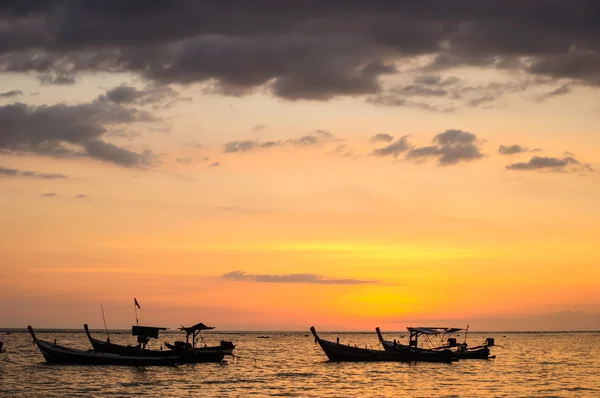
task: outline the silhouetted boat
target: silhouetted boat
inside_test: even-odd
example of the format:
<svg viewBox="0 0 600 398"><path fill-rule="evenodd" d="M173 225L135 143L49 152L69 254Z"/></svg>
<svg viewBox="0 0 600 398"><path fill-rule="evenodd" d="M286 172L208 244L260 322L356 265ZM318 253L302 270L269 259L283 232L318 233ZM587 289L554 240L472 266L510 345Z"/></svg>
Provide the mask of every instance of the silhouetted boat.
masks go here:
<svg viewBox="0 0 600 398"><path fill-rule="evenodd" d="M407 350L391 352L389 351L376 350L341 344L338 342L331 342L320 338L317 334L313 326L310 330L314 336L316 341L328 357L330 361L349 361L353 362L370 361L385 361L408 362L424 361L429 362L442 362L449 363L457 360L449 350L443 351L431 351L425 350L420 352Z"/></svg>
<svg viewBox="0 0 600 398"><path fill-rule="evenodd" d="M490 351L488 347L494 346L494 338L487 338L484 345L473 347L468 347L467 343L458 344L456 338L448 336L465 329L455 328L425 327L407 327L410 334L408 345L402 344L395 341L384 340L378 326L376 330L379 340L386 352L403 352L407 350L421 351L426 350L432 350L436 351L445 350L451 350L457 359L484 359L495 358L495 356L490 356ZM427 348L419 347L418 339L420 335L431 336L436 336L442 344L437 346L430 341L431 348Z"/></svg>
<svg viewBox="0 0 600 398"><path fill-rule="evenodd" d="M84 328L91 344L95 351L101 353L106 353L124 356L139 357L175 357L179 358L179 363L194 363L221 362L225 356L222 350L191 350L187 349L167 350L150 350L145 348L149 338L158 338L158 330L166 330L166 328L161 328L142 326L132 326L132 335L138 335L138 345L134 346L128 346L111 343L109 339L105 342L91 336L87 323Z"/></svg>
<svg viewBox="0 0 600 398"><path fill-rule="evenodd" d="M233 355L233 350L235 346L232 342L221 340L219 346L207 346L204 342L203 338L199 335L202 330L212 330L214 327L207 326L202 323L199 323L190 327L184 327L183 325L178 329L186 332L186 341L176 341L172 344L165 342L165 346L170 349L176 351L184 349L193 351L194 352L200 352L214 350L221 351L226 355ZM200 339L204 344L204 346L197 347L196 345ZM190 344L190 335L192 341Z"/></svg>
<svg viewBox="0 0 600 398"><path fill-rule="evenodd" d="M31 326L27 326L29 331L41 353L49 364L100 365L146 366L173 366L180 363L181 358L175 355L159 357L147 356L142 357L138 356L128 356L80 350L57 345L56 342L52 343L46 341L38 340Z"/></svg>

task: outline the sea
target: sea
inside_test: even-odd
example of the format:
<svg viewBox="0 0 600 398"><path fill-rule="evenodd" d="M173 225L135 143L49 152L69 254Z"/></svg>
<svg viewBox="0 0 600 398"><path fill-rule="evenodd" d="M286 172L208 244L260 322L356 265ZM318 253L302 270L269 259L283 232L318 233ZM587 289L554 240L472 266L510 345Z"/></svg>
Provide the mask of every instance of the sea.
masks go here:
<svg viewBox="0 0 600 398"><path fill-rule="evenodd" d="M27 332L13 331L8 334L0 333L0 341L4 341L4 353L0 353L0 397L315 397L600 397L600 332L543 332L513 333L503 332L469 333L468 340L471 346L483 342L486 337L493 337L497 346L491 349L496 358L488 360L462 360L451 364L435 363L330 363L309 332L204 333L206 344L215 345L221 340L232 341L236 346L233 357L220 364L189 364L171 367L67 366L47 365ZM40 331L38 338L77 348L91 349L84 331ZM322 338L363 347L380 348L375 331L366 333L319 333ZM110 341L133 345L134 339L128 331L112 331ZM385 338L406 341L406 333L384 332ZM172 341L182 336L168 331L161 337L165 341ZM154 341L153 348L158 349L161 343ZM98 330L96 337L105 338Z"/></svg>

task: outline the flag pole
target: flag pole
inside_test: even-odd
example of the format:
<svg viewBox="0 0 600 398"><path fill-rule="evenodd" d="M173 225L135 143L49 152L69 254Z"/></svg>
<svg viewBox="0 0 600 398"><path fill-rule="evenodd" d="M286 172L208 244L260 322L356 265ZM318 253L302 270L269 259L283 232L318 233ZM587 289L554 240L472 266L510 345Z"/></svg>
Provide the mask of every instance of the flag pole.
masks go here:
<svg viewBox="0 0 600 398"><path fill-rule="evenodd" d="M134 299L134 307L136 322L136 326L139 326L139 324L137 312L137 306L135 301L135 297Z"/></svg>

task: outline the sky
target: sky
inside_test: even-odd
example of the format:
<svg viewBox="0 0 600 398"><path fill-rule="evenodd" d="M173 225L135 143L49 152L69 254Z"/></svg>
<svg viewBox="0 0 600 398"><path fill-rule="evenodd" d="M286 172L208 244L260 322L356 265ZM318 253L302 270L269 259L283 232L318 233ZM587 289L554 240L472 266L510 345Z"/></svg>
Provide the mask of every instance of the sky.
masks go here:
<svg viewBox="0 0 600 398"><path fill-rule="evenodd" d="M598 171L600 148L600 30L600 5L595 1L460 1L222 0L128 1L24 0L0 5L0 303L0 327L102 328L101 304L109 328L127 328L135 322L133 296L140 302L139 324L174 327L202 322L222 330L354 330L402 330L408 326L466 327L476 330L600 330L600 177Z"/></svg>

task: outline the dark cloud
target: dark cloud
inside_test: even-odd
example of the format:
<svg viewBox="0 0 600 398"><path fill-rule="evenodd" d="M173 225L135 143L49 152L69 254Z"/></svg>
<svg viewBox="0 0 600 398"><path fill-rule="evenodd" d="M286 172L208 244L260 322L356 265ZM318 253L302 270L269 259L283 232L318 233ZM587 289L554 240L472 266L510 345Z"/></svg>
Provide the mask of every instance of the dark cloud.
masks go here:
<svg viewBox="0 0 600 398"><path fill-rule="evenodd" d="M497 152L503 155L509 155L518 154L526 152L529 152L530 150L520 145L514 144L516 145L500 145Z"/></svg>
<svg viewBox="0 0 600 398"><path fill-rule="evenodd" d="M554 97L563 95L567 94L571 92L571 89L569 85L565 84L557 88L538 97L537 101L543 101Z"/></svg>
<svg viewBox="0 0 600 398"><path fill-rule="evenodd" d="M208 165L210 166L207 166L212 168L215 167L219 167L220 165L220 163L219 162L215 162Z"/></svg>
<svg viewBox="0 0 600 398"><path fill-rule="evenodd" d="M181 97L179 93L169 86L161 85L149 85L142 89L131 86L124 85L120 85L109 90L99 98L102 101L108 101L117 104L134 104L139 105L156 104L160 104L164 106L168 106L178 101L186 99Z"/></svg>
<svg viewBox="0 0 600 398"><path fill-rule="evenodd" d="M225 279L239 281L248 281L268 283L301 283L318 284L341 285L374 284L379 282L375 281L352 279L339 279L327 278L314 274L283 274L279 275L263 274L248 274L242 271L233 271L220 276Z"/></svg>
<svg viewBox="0 0 600 398"><path fill-rule="evenodd" d="M41 179L63 179L68 178L66 175L57 173L43 173L16 169L0 167L0 178L4 176L13 177L27 177Z"/></svg>
<svg viewBox="0 0 600 398"><path fill-rule="evenodd" d="M133 73L160 84L214 82L217 92L242 96L261 86L282 98L324 100L341 95L374 95L381 92L381 77L393 72L409 58L422 55L432 56L431 70L470 66L515 70L552 79L566 79L589 85L600 85L600 43L597 22L600 18L600 4L592 0L509 1L447 0L400 1L375 0L371 1L312 0L277 2L271 0L175 1L129 1L23 0L6 3L0 13L0 71L34 73L45 83L70 84L82 73L108 72ZM416 86L406 90L409 95L442 95L442 91Z"/></svg>
<svg viewBox="0 0 600 398"><path fill-rule="evenodd" d="M40 195L42 197L54 197L58 195L55 193L45 193Z"/></svg>
<svg viewBox="0 0 600 398"><path fill-rule="evenodd" d="M379 157L388 156L398 157L402 153L407 151L412 147L408 141L408 136L406 135L384 147L373 150L371 154L375 156L381 156Z"/></svg>
<svg viewBox="0 0 600 398"><path fill-rule="evenodd" d="M44 155L58 157L78 157L83 156L113 163L124 167L139 167L148 166L154 159L149 151L137 153L102 140L109 131L109 126L133 124L131 123L155 121L155 117L150 113L99 99L91 102L77 105L67 105L61 104L53 105L33 106L18 102L0 107L0 149L6 152Z"/></svg>
<svg viewBox="0 0 600 398"><path fill-rule="evenodd" d="M407 159L421 159L431 157L437 158L439 166L452 165L461 162L470 161L482 158L484 156L480 151L476 136L474 134L460 130L446 130L445 132L437 134L432 141L433 145L429 146L411 148L407 155Z"/></svg>
<svg viewBox="0 0 600 398"><path fill-rule="evenodd" d="M580 171L584 170L589 171L593 171L591 165L587 164L583 164L570 154L566 154L563 158L534 156L527 162L519 162L507 165L506 168L510 170L546 170L558 172L575 171Z"/></svg>
<svg viewBox="0 0 600 398"><path fill-rule="evenodd" d="M386 142L390 142L393 141L393 136L390 135L385 133L380 133L371 137L369 141L372 143Z"/></svg>
<svg viewBox="0 0 600 398"><path fill-rule="evenodd" d="M24 94L22 90L12 90L8 91L0 93L0 98L10 98L23 95Z"/></svg>
<svg viewBox="0 0 600 398"><path fill-rule="evenodd" d="M296 139L281 140L273 141L246 140L232 141L224 144L223 152L227 153L246 152L258 149L277 147L286 145L303 147L316 145L335 140L334 135L327 131L323 130L317 130L312 134L306 135Z"/></svg>
<svg viewBox="0 0 600 398"><path fill-rule="evenodd" d="M78 194L74 196L74 198L79 199L85 199L89 198L89 195L85 194Z"/></svg>

